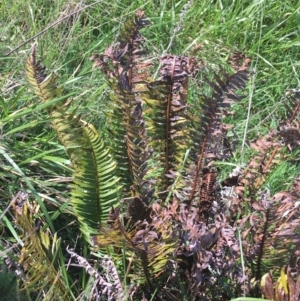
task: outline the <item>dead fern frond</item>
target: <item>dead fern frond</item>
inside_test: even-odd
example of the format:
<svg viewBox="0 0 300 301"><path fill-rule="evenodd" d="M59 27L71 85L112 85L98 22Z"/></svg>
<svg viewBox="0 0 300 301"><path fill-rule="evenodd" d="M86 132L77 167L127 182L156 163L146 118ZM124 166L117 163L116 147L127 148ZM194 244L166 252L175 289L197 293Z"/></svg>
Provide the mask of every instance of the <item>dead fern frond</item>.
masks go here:
<svg viewBox="0 0 300 301"><path fill-rule="evenodd" d="M280 301L295 301L299 300L300 296L300 275L296 278L292 276L291 269L289 266L286 273L283 267L281 271L280 276L276 282L273 279L271 273L265 274L261 281L261 289L264 297L271 300Z"/></svg>
<svg viewBox="0 0 300 301"><path fill-rule="evenodd" d="M73 249L66 248L66 251L70 254L71 258L75 258L79 265L81 267L86 270L86 271L94 280L93 289L90 294L94 300L98 300L105 297L109 299L116 299L121 301L126 300L123 286L120 280L113 263L109 257L105 256L101 261L101 268L103 269L101 273L94 268L87 260L87 259L75 253ZM112 277L113 283L111 280Z"/></svg>
<svg viewBox="0 0 300 301"><path fill-rule="evenodd" d="M206 168L209 164L215 160L224 160L230 157L233 154L226 138L227 128L221 122L223 116L231 105L232 101L238 101L243 98L237 94L237 90L244 90L248 78L247 67L249 62L240 68L234 75L230 75L222 69L220 70L221 75L214 74L213 80L206 77L204 82L209 85L212 90L212 94L210 97L203 95L201 106L202 107L198 125L195 127L194 140L194 146L192 150L192 157L194 158L196 167L195 172L192 176L192 188L188 197L190 203L194 198L195 194L199 189L198 186L200 182L200 177L202 173L202 168ZM197 105L198 101L194 104Z"/></svg>
<svg viewBox="0 0 300 301"><path fill-rule="evenodd" d="M53 241L51 245L50 235L42 230L42 225L34 226L38 223L42 223L36 219L34 215L38 213L38 208L31 207L27 200L23 204L19 204L15 207L16 225L21 229L23 233L20 237L23 239L24 245L21 250L19 263L27 273L26 282L23 283L23 289L26 289L30 291L35 291L39 290L44 291L45 296L43 300L73 300L65 284L60 276L60 270L55 268L55 263L53 259L51 250L56 250L58 241Z"/></svg>
<svg viewBox="0 0 300 301"><path fill-rule="evenodd" d="M247 255L252 259L255 264L255 275L256 279L260 279L263 273L268 271L274 266L289 262L290 256L294 251L296 246L299 245L300 237L298 234L298 226L300 222L300 210L297 202L296 191L286 191L277 193L271 199L268 194L263 194L259 200L252 202L252 206L254 210L248 217L239 221L239 226L244 228L244 238L248 235L250 229L252 240L247 248ZM246 220L249 224L249 227L246 227Z"/></svg>

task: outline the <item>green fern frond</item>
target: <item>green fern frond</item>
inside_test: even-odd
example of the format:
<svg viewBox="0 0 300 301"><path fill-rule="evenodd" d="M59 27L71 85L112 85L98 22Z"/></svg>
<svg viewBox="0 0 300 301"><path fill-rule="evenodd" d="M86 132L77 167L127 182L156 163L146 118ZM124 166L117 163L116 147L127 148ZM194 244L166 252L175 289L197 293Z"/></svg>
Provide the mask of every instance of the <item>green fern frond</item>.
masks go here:
<svg viewBox="0 0 300 301"><path fill-rule="evenodd" d="M74 209L75 214L80 222L82 231L87 241L90 242L90 237L98 232L99 228L107 219L109 210L113 207L118 205L118 179L115 175L115 169L116 165L109 153L97 131L92 126L81 120L72 113L68 113L70 104L62 104L59 106L49 108L49 113L51 117L52 125L65 148L69 156L74 169L71 196L71 203ZM31 56L28 60L26 66L26 73L29 81L33 86L34 92L44 101L49 101L59 93L56 87L56 78L52 76L46 79L43 68L35 60L35 50L33 50Z"/></svg>
<svg viewBox="0 0 300 301"><path fill-rule="evenodd" d="M87 236L93 235L97 233L102 223L106 221L111 208L118 205L118 178L114 176L116 164L109 153L102 140L93 126L82 121L81 122L86 140L85 147L80 149L77 153L80 159L80 163L73 174L74 182L72 185L71 196L72 204L78 218L82 225L81 231Z"/></svg>

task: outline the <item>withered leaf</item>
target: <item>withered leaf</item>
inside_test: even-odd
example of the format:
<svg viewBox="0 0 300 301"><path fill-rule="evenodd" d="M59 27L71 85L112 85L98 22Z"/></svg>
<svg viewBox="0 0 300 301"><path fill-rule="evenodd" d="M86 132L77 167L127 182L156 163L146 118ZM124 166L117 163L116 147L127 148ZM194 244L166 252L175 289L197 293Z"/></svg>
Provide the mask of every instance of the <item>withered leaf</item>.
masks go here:
<svg viewBox="0 0 300 301"><path fill-rule="evenodd" d="M274 289L271 275L268 273L263 276L261 280L261 288L263 295L266 299L274 300L275 295L274 294Z"/></svg>

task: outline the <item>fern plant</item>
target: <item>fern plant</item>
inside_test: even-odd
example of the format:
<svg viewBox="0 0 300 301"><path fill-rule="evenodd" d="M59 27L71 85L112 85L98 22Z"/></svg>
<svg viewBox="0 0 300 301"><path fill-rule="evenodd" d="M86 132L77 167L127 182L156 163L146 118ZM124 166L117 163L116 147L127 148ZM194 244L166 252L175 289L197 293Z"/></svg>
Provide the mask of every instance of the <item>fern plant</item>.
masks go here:
<svg viewBox="0 0 300 301"><path fill-rule="evenodd" d="M149 24L143 13L139 11L134 18L126 22L117 46L110 46L103 54L93 55L94 66L104 72L110 85L114 91L108 103L108 123L114 117L110 131L113 136L111 147L119 161L118 168L120 173L126 171L126 184L128 188L122 191L129 208L125 216L125 225L123 226L118 216L115 216L113 226L104 230L103 234L94 237L93 243L101 247L113 244L121 249L124 244L128 259L134 253L136 258L130 268L135 272L132 277L138 274L138 270L143 271L145 281L150 289L163 282L167 289L161 289L160 298L169 298L168 290L178 286L175 278L170 277L173 269L169 267L177 256L183 268L189 259L193 257L196 266L191 269L191 274L202 274L201 269L205 269L198 257L201 252L209 257L211 253L206 248L219 242L221 250L227 248L233 249L237 247L233 232L224 216L215 216L220 219L215 239L212 234L206 233L208 229L204 222L210 215L213 202L216 198L216 173L208 166L223 154L228 156L226 146L226 130L221 121L221 116L229 106L231 101L241 99L234 91L244 88L247 77L247 68L249 60L245 59L242 66L231 76L223 70L221 76L215 74L215 83L204 75L204 81L211 89L211 95L201 95L201 100L188 103L189 78L196 76L200 69L205 75L204 66L199 66L195 58L172 55L164 55L160 60L159 79L149 77L151 65L139 29ZM204 247L201 243L202 236L198 233L201 229L209 240ZM201 278L192 280L190 290L194 285L198 287L202 282ZM186 148L190 148L191 156L184 161ZM177 265L175 274L181 275L181 268ZM154 167L151 171L146 166L151 162ZM149 183L155 183L155 191L149 187ZM227 236L228 243L224 242L221 233ZM169 279L167 284L160 279ZM149 157L149 146L153 156ZM239 253L235 250L235 260ZM191 250L188 245L195 245Z"/></svg>
<svg viewBox="0 0 300 301"><path fill-rule="evenodd" d="M251 277L260 280L262 275L274 267L285 264L292 265L296 252L295 245L299 245L298 227L299 221L299 207L297 201L299 186L298 180L291 190L273 195L259 193L271 168L277 164L276 154L296 151L299 145L299 91L295 92L286 103L289 115L281 124L279 130L249 143L258 153L248 166L219 183L220 172L214 165L217 160L226 160L232 156L234 145L226 138L227 128L222 122L222 117L227 114L232 102L240 100L247 81L250 59L240 54L233 55L231 64L235 72L231 74L221 67L217 70L209 70L194 57L167 54L161 57L159 63L158 78L152 76L155 65L149 56L140 30L151 24L142 11L138 11L135 16L125 23L117 43L108 47L103 54L94 55L91 59L104 74L111 91L106 110L108 129L112 139L104 141L93 126L81 120L68 102L62 101L48 108L51 123L70 158L74 172L70 198L74 213L80 224L80 230L96 256L110 255L113 262L124 270L123 281L129 278L132 285L130 296L136 300L180 300L184 292L185 297L192 300L227 300L243 293L258 294L250 281ZM55 75L46 76L44 67L37 60L34 46L26 65L27 78L37 96L45 103L62 96L63 90L57 87ZM95 279L95 286L102 289L105 282L89 265L72 251L71 256L81 262ZM188 99L190 79L201 77L198 99ZM22 264L30 265L32 247L28 247ZM36 263L46 260L48 255L41 251ZM40 274L36 274L31 281L35 284L42 280ZM24 229L30 226L17 219L19 226ZM39 267L31 263L33 273ZM110 290L109 297L118 297ZM222 291L221 295L213 295L217 291ZM36 245L40 244L38 239L34 238ZM115 277L120 282L120 274Z"/></svg>

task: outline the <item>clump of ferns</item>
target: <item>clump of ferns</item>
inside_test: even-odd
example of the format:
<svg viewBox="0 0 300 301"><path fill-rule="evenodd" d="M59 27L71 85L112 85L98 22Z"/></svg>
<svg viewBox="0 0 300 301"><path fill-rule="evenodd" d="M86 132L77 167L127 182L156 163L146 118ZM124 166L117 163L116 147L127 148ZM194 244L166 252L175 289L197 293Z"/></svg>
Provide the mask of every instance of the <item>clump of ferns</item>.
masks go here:
<svg viewBox="0 0 300 301"><path fill-rule="evenodd" d="M274 239L278 242L285 235L294 237L298 216L295 196L296 188L282 195L255 197L271 165L275 164L275 155L286 146L293 151L299 144L299 127L297 120L299 113L299 93L295 91L295 97L287 101L289 116L280 126L279 130L251 143L258 153L245 169L224 180L220 185L218 181L219 173L213 164L217 160L226 160L232 156L232 145L226 136L227 128L222 122L222 116L228 113L231 103L244 97L236 91L244 89L248 76L249 59L238 52L232 56L231 64L236 71L231 75L222 68L218 71L208 69L205 64L198 65L197 58L167 54L160 57L159 79L152 78L153 60L148 54L140 29L151 24L142 11L138 11L133 19L128 20L120 34L118 43L107 48L104 53L92 56L93 64L105 74L112 92L107 101L107 125L111 139L105 141L94 127L77 117L69 104L62 100L48 108L52 123L71 160L74 170L70 199L75 214L79 221L81 230L87 242L92 243L94 252L105 249L116 261L124 263L125 277L138 284L141 289L133 288L132 295L150 297L156 288L157 298L165 300L180 298L183 289L187 295L214 299L213 291L222 289L224 299L228 299L250 289L250 282L240 262L241 252L237 226L243 228L241 236L246 239L242 244L245 257L255 261L255 278L260 279L262 272L262 266ZM53 101L62 95L62 90L56 87L56 76L46 77L43 67L36 61L34 48L26 66L27 76L36 94L45 102ZM196 98L188 99L190 89L189 82L190 77L199 77L201 84L198 89L208 93L199 93ZM224 187L229 187L235 194L226 195ZM281 247L292 251L291 241ZM278 216L278 212L285 212L283 217ZM232 284L226 284L229 276Z"/></svg>
<svg viewBox="0 0 300 301"><path fill-rule="evenodd" d="M160 297L164 297L169 294L180 295L175 284L179 280L170 275L180 274L185 278L179 271L188 270L187 291L195 290L203 293L212 281L207 269L214 265L214 257L217 252L221 258L224 254L223 249L228 248L238 257L238 246L233 231L223 213L210 217L213 202L217 200L217 172L210 166L214 160L228 157L231 151L226 140L226 128L221 121L222 115L233 100L238 101L241 97L234 91L245 88L249 59L245 58L234 74L230 75L221 68L219 74L214 74L213 79L197 62L196 58L164 54L160 59L159 80L151 79L152 60L148 59L143 39L138 29L150 24L142 12L138 12L134 21L125 24L125 30L118 44L110 46L102 55L93 55L94 66L104 72L113 91L109 104L108 122L114 135L111 143L123 183L123 194L129 207L127 228L138 227L133 233L122 230L119 222L112 228L123 233L128 241L127 249L141 248L137 252L147 249L142 265L147 266L143 270L145 275L151 271L152 278L147 279L149 286L159 276L166 274L168 279L164 284L165 289L161 288ZM157 244L165 243L165 238L179 237L179 244L173 238L173 246L166 252L162 250L165 259L169 258L169 263L177 259L174 271L161 269L157 276L153 270L147 271L148 261L152 249ZM200 73L202 84L206 84L211 93L203 94L188 103L189 78L196 75ZM115 239L108 241L109 231L104 235L94 238L99 245L112 243ZM234 258L221 272L223 277L234 263ZM147 165L150 160L154 161L154 168L148 170ZM210 251L216 244L218 249ZM189 157L185 152L189 147ZM163 257L158 257L160 263Z"/></svg>

